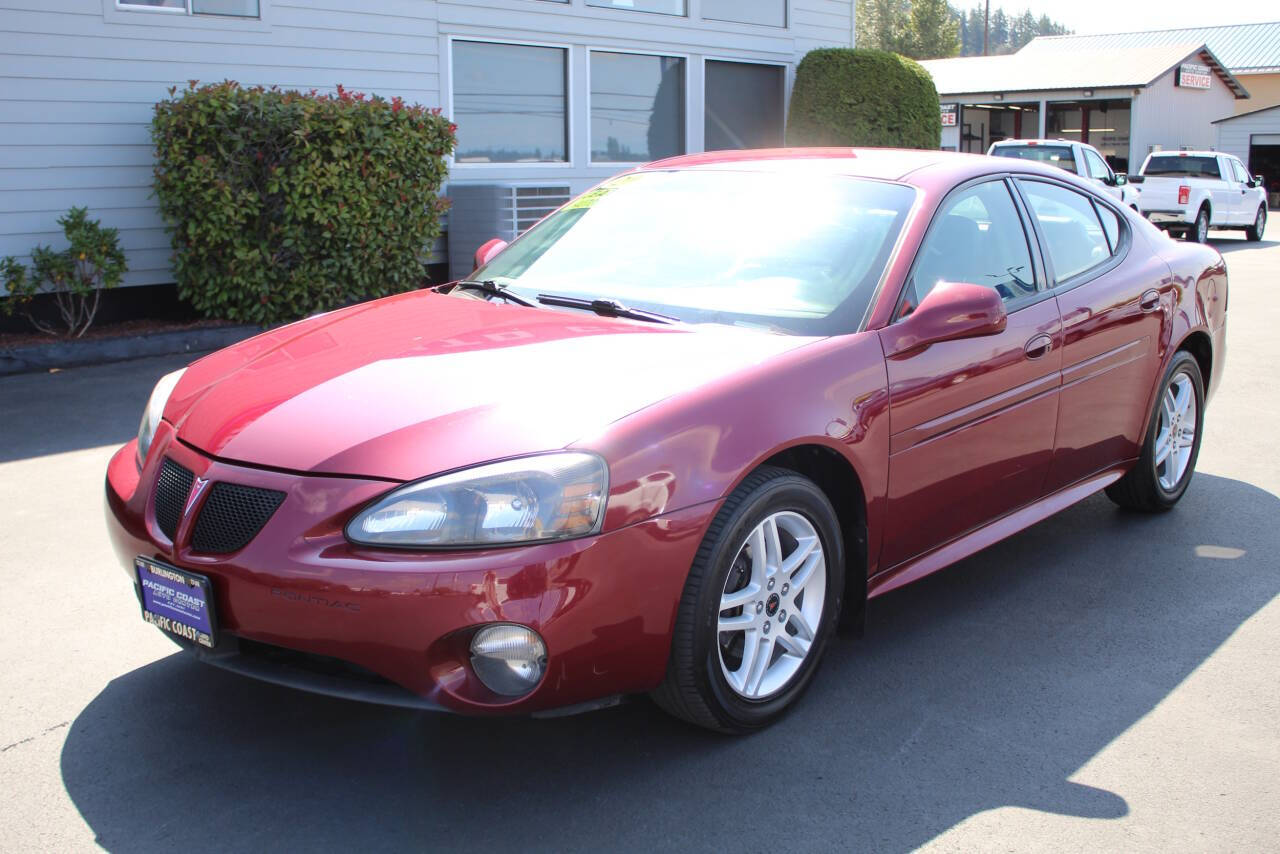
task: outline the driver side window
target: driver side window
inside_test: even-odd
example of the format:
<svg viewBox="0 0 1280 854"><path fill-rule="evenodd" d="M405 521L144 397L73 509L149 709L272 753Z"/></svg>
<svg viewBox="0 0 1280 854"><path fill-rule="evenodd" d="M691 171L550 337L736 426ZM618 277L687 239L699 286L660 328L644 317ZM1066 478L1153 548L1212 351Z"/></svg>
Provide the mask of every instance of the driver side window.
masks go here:
<svg viewBox="0 0 1280 854"><path fill-rule="evenodd" d="M1084 152L1090 175L1092 178L1105 180L1110 177L1110 172L1104 161L1096 154L1092 151L1086 149Z"/></svg>
<svg viewBox="0 0 1280 854"><path fill-rule="evenodd" d="M1036 283L1028 242L1021 218L1005 183L1001 180L993 180L966 188L954 194L944 202L921 246L912 278L908 284L899 316L910 314L940 281L985 285L998 291L1006 303L1036 292Z"/></svg>

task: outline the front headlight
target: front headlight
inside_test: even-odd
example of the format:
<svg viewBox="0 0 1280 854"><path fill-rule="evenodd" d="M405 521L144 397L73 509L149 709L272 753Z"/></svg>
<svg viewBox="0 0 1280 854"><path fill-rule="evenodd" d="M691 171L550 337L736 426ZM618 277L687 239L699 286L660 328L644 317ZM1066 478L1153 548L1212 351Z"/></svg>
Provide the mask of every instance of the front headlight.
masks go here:
<svg viewBox="0 0 1280 854"><path fill-rule="evenodd" d="M143 465L163 413L167 401L187 368L183 368L164 376L158 381L148 401L140 422L137 439L137 462L140 469Z"/></svg>
<svg viewBox="0 0 1280 854"><path fill-rule="evenodd" d="M577 537L598 532L602 524L607 493L608 471L603 459L591 453L565 452L527 457L488 464L417 482L397 489L357 515L346 527L346 535L351 542L379 546L422 547L468 547L539 542Z"/></svg>

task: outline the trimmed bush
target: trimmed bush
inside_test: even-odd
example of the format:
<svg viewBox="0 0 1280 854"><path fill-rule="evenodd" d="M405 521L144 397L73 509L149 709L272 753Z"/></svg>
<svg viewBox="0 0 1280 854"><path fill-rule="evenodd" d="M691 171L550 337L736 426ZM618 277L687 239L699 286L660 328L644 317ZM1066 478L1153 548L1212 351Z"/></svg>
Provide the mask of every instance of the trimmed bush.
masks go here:
<svg viewBox="0 0 1280 854"><path fill-rule="evenodd" d="M787 129L788 144L800 146L857 146L938 149L941 130L939 97L930 75L917 62L892 53L869 49L823 48L808 52L797 68Z"/></svg>
<svg viewBox="0 0 1280 854"><path fill-rule="evenodd" d="M103 228L99 220L89 220L87 208L74 207L58 220L69 245L65 250L55 250L49 246L37 246L31 251L32 267L31 272L12 255L0 259L0 277L9 295L0 304L6 313L21 312L35 328L46 334L78 338L84 335L95 319L102 290L117 287L127 269L125 255L120 247L117 228ZM50 293L62 322L61 328L46 323L29 310L30 303L41 293Z"/></svg>
<svg viewBox="0 0 1280 854"><path fill-rule="evenodd" d="M447 201L439 197L456 128L439 111L338 88L336 95L242 87L232 81L198 87L193 80L187 89L156 105L151 131L156 150L155 193L171 233L174 272L180 295L208 316L261 324L284 321L351 303L418 287L424 282L428 255Z"/></svg>

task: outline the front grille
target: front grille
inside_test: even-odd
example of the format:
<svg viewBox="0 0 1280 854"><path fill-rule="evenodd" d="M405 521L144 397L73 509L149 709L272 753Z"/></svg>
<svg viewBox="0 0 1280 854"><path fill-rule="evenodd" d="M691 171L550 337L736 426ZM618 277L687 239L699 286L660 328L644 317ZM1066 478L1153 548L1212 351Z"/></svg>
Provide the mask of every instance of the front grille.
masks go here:
<svg viewBox="0 0 1280 854"><path fill-rule="evenodd" d="M252 540L282 503L286 493L274 490L220 482L213 485L198 515L191 538L191 548L198 553L225 554L240 550Z"/></svg>
<svg viewBox="0 0 1280 854"><path fill-rule="evenodd" d="M165 457L162 462L154 496L154 514L157 525L170 541L174 540L184 506L193 484L193 472Z"/></svg>

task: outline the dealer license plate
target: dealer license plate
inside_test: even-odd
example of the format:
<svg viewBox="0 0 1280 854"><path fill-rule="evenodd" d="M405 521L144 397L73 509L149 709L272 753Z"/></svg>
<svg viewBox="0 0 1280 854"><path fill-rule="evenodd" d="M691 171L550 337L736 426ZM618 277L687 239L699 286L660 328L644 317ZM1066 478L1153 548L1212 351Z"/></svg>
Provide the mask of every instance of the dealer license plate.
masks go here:
<svg viewBox="0 0 1280 854"><path fill-rule="evenodd" d="M216 644L216 622L214 616L210 582L209 578L138 556L135 561L141 593L143 617L145 621L176 637L211 648Z"/></svg>

